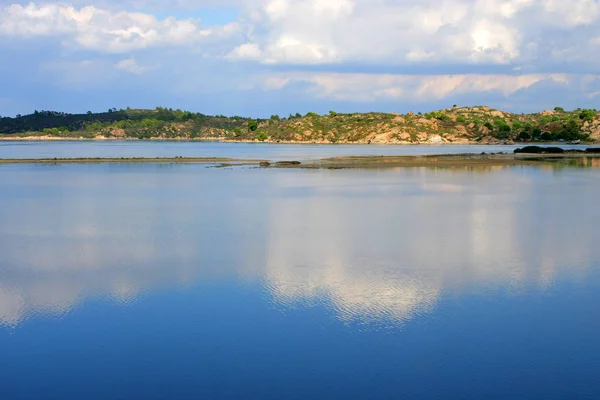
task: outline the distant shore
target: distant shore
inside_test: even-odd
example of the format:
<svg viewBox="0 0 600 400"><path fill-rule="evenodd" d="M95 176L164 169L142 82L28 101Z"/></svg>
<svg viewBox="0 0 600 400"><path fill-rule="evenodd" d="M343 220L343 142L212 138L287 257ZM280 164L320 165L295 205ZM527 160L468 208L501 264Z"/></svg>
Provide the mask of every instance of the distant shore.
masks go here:
<svg viewBox="0 0 600 400"><path fill-rule="evenodd" d="M325 169L365 169L415 167L441 167L445 168L468 167L517 166L550 165L581 167L600 167L600 153L566 152L562 154L509 154L505 153L489 154L448 154L417 156L351 156L327 158L302 162L293 160L272 162L265 160L225 158L170 157L166 158L50 158L26 159L0 159L0 164L85 164L150 163L185 164L211 164L217 167L247 166L261 168Z"/></svg>
<svg viewBox="0 0 600 400"><path fill-rule="evenodd" d="M95 142L99 143L106 142L120 142L137 143L160 142L201 143L242 143L265 144L316 144L333 145L382 146L469 146L514 146L537 145L570 146L575 145L567 142L538 142L534 141L524 142L516 142L488 141L484 142L468 141L449 143L432 142L428 141L408 143L374 143L352 142L341 142L333 143L318 141L272 141L268 140L264 141L250 140L234 140L219 138L153 138L141 140L134 138L104 138L68 137L44 136L18 136L0 135L0 142ZM591 141L576 145L585 146L589 146L600 145L600 142Z"/></svg>

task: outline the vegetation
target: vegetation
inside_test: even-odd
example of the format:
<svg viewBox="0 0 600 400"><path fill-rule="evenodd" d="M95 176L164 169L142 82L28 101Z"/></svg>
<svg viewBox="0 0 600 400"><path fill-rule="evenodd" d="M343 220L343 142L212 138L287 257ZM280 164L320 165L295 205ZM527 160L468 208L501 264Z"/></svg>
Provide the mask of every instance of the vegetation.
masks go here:
<svg viewBox="0 0 600 400"><path fill-rule="evenodd" d="M553 111L531 114L515 114L493 110L485 106L469 107L455 106L449 109L434 111L424 114L407 114L365 113L343 114L332 111L323 116L311 111L303 116L299 113L291 114L286 119L274 114L268 119L253 119L240 117L212 116L180 110L158 107L153 110L117 110L113 108L101 113L72 114L50 111L37 111L28 115L0 118L0 135L27 136L75 137L92 138L97 137L142 139L208 139L282 142L287 141L311 142L406 143L426 142L435 136L439 142L485 143L503 141L547 141L600 140L600 116L596 110L583 110L567 111L557 106Z"/></svg>

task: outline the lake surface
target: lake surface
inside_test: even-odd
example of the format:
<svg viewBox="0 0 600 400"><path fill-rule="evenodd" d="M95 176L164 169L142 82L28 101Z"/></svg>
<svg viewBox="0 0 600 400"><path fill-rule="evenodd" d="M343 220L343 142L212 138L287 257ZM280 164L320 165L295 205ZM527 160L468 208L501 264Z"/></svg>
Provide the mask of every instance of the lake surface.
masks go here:
<svg viewBox="0 0 600 400"><path fill-rule="evenodd" d="M520 146L489 145L372 145L290 144L236 143L201 142L113 141L102 142L94 141L66 141L54 142L0 141L0 158L45 158L78 157L174 157L178 156L191 157L224 157L250 159L285 160L305 160L339 156L416 155L498 152L512 152ZM582 148L599 146L579 146L561 145L562 148Z"/></svg>
<svg viewBox="0 0 600 400"><path fill-rule="evenodd" d="M469 169L326 170L216 169L198 165L117 164L113 165L0 165L0 399L288 399L596 399L600 397L600 245L600 169L561 169L526 167Z"/></svg>

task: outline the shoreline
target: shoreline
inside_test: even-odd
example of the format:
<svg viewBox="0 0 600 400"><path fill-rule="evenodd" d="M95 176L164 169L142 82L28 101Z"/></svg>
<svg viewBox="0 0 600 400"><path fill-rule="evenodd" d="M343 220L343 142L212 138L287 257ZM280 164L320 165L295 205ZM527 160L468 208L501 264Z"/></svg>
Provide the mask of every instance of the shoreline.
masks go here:
<svg viewBox="0 0 600 400"><path fill-rule="evenodd" d="M248 166L262 168L311 169L377 169L409 167L415 168L426 167L443 167L448 168L471 167L516 166L549 165L595 167L600 167L600 154L596 153L567 152L562 154L511 154L507 153L491 154L447 154L416 156L347 156L326 158L302 162L293 160L272 162L267 160L212 157L213 158L199 157L131 158L47 158L25 159L0 159L0 165L21 164L115 164L140 163L153 164L213 164L218 167Z"/></svg>
<svg viewBox="0 0 600 400"><path fill-rule="evenodd" d="M385 142L379 143L357 142L338 142L308 141L280 141L236 140L224 139L215 137L201 138L172 139L166 138L153 138L140 140L136 138L105 138L67 137L41 136L10 137L0 135L0 142L25 142L29 143L34 142L46 143L51 142L89 142L98 143L109 142L140 143L232 143L259 144L286 144L329 145L333 146L340 145L375 146L519 146L536 145L569 146L600 146L600 142L593 141L576 144L570 144L566 142L537 142L533 141L525 142L512 142L508 143L498 142L478 142L472 141L450 142L442 142L440 143L427 141L417 142Z"/></svg>

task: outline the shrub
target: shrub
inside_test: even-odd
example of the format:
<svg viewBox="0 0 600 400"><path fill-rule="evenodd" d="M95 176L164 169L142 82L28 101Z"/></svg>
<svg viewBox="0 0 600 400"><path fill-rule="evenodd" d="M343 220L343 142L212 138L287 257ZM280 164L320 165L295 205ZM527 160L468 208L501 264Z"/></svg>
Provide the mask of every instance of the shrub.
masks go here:
<svg viewBox="0 0 600 400"><path fill-rule="evenodd" d="M466 119L464 116L461 115L456 118L456 122L462 124L466 123L467 120Z"/></svg>
<svg viewBox="0 0 600 400"><path fill-rule="evenodd" d="M338 115L337 112L333 111L329 111L329 115L333 117L334 117Z"/></svg>
<svg viewBox="0 0 600 400"><path fill-rule="evenodd" d="M554 111L562 113L566 112L564 111L566 110L562 107L556 107L555 106Z"/></svg>
<svg viewBox="0 0 600 400"><path fill-rule="evenodd" d="M249 120L248 123L248 131L253 132L257 130L258 128L258 121L254 120Z"/></svg>
<svg viewBox="0 0 600 400"><path fill-rule="evenodd" d="M43 129L43 131L44 134L54 135L58 135L62 132L57 128L47 128Z"/></svg>
<svg viewBox="0 0 600 400"><path fill-rule="evenodd" d="M429 119L433 118L437 119L441 121L448 120L450 117L444 113L440 111L435 111L424 115Z"/></svg>
<svg viewBox="0 0 600 400"><path fill-rule="evenodd" d="M499 118L494 121L495 126L497 127L498 131L503 132L509 132L511 131L511 127L510 126L505 120Z"/></svg>
<svg viewBox="0 0 600 400"><path fill-rule="evenodd" d="M262 142L264 142L268 137L267 133L263 131L261 131L256 134L256 139Z"/></svg>
<svg viewBox="0 0 600 400"><path fill-rule="evenodd" d="M318 114L314 112L308 112L306 115L306 117L319 117L319 114Z"/></svg>
<svg viewBox="0 0 600 400"><path fill-rule="evenodd" d="M596 114L597 113L592 110L584 110L580 112L579 117L581 119L585 121L589 121L589 122L593 121L594 118Z"/></svg>
<svg viewBox="0 0 600 400"><path fill-rule="evenodd" d="M517 139L522 140L530 140L531 138L531 134L527 131L521 131L517 137Z"/></svg>
<svg viewBox="0 0 600 400"><path fill-rule="evenodd" d="M541 134L541 139L545 141L548 141L555 140L556 136L553 133L546 131Z"/></svg>

